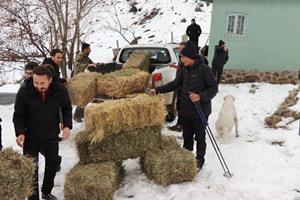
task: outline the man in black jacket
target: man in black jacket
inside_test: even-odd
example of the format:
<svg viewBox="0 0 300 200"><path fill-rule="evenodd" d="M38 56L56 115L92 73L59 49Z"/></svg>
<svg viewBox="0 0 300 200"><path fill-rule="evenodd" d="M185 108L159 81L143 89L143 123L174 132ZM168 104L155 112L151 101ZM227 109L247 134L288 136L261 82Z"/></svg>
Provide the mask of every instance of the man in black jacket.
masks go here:
<svg viewBox="0 0 300 200"><path fill-rule="evenodd" d="M53 49L50 53L50 56L52 57L44 59L42 65L51 65L53 67L52 71L54 78L59 80L59 81L63 83L66 82L66 79L62 78L60 78L60 66L63 60L63 52L61 50L57 49Z"/></svg>
<svg viewBox="0 0 300 200"><path fill-rule="evenodd" d="M193 152L194 138L194 134L197 142L197 153L196 151L197 165L198 169L201 169L205 161L204 157L206 152L205 131L205 123L202 122L194 104L198 102L207 120L211 112L211 99L216 95L218 88L216 80L209 67L205 65L203 59L197 53L193 45L189 43L187 43L185 48L182 49L181 54L181 60L185 66L181 71L179 75L176 79L169 83L151 90L152 94L164 93L172 91L181 86L182 88L181 101L179 109L182 117L181 122L182 122L184 142L183 147Z"/></svg>
<svg viewBox="0 0 300 200"><path fill-rule="evenodd" d="M16 141L19 146L23 148L23 154L32 157L36 163L34 194L28 200L39 200L38 173L38 155L41 149L43 149L46 164L42 189L42 198L48 200L53 200L58 199L51 194L51 192L54 185L54 180L59 163L58 148L58 136L61 131L59 124L60 122L59 111L61 107L63 117L62 132L63 141L69 137L72 126L72 109L71 104L67 90L64 86L53 78L50 69L45 67L37 67L33 73L33 79L29 79L24 87L20 88L16 96L15 109L13 117L13 121L17 138Z"/></svg>
<svg viewBox="0 0 300 200"><path fill-rule="evenodd" d="M225 46L225 42L222 40L220 40L218 46L215 46L215 50L212 62L212 69L213 73L216 77L217 79L217 83L219 84L221 80L222 75L224 66L227 62L229 57L228 54L228 50Z"/></svg>
<svg viewBox="0 0 300 200"><path fill-rule="evenodd" d="M200 36L202 32L201 27L197 24L196 23L195 19L193 19L192 18L191 23L187 28L186 33L189 37L189 40L194 44L196 48L197 54L199 53L199 49L198 42Z"/></svg>

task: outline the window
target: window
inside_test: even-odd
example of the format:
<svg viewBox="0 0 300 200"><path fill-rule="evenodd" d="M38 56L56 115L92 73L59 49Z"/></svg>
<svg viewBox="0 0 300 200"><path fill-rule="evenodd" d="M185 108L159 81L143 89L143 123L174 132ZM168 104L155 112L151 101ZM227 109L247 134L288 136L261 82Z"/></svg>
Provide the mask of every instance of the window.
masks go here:
<svg viewBox="0 0 300 200"><path fill-rule="evenodd" d="M229 15L228 13L227 21L226 38L231 39L244 39L246 34L246 26L245 28L246 20L246 14L236 13L230 13Z"/></svg>
<svg viewBox="0 0 300 200"><path fill-rule="evenodd" d="M132 52L136 50L145 51L149 54L150 58L150 63L153 64L168 64L171 60L171 58L168 49L164 48L160 48L143 47L139 48L125 48L121 53L119 61L122 63L125 63L129 57Z"/></svg>

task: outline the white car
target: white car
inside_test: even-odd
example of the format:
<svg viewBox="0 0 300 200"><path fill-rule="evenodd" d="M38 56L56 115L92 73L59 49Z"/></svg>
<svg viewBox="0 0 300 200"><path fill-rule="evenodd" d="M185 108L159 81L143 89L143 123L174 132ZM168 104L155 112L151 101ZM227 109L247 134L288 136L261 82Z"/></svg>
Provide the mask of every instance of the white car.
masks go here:
<svg viewBox="0 0 300 200"><path fill-rule="evenodd" d="M125 63L132 52L136 50L140 50L147 51L150 56L150 68L149 72L151 73L150 86L152 88L157 86L164 85L174 80L176 76L176 68L169 68L170 64L177 64L179 60L178 44L136 44L134 45L130 45L125 47L120 50L116 58L116 64L121 65ZM167 105L168 114L166 118L167 121L172 121L176 116L176 97L172 91L168 93L162 94L164 96L166 107Z"/></svg>

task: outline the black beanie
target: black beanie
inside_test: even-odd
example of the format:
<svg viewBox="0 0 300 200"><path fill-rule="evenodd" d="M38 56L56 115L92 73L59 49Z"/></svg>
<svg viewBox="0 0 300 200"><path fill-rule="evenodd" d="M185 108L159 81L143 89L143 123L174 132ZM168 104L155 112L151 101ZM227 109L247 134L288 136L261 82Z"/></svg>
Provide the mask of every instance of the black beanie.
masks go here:
<svg viewBox="0 0 300 200"><path fill-rule="evenodd" d="M85 49L90 47L90 44L86 43L82 43L82 51Z"/></svg>
<svg viewBox="0 0 300 200"><path fill-rule="evenodd" d="M181 51L180 53L184 56L185 56L189 58L193 59L197 58L198 55L195 45L194 45L190 42L188 41L185 46Z"/></svg>

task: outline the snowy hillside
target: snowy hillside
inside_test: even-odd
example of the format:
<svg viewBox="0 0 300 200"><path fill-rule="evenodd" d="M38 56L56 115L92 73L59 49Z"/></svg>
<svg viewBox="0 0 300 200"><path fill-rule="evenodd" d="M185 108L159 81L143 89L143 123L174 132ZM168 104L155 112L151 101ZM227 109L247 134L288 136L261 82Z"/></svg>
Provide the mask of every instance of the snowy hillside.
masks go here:
<svg viewBox="0 0 300 200"><path fill-rule="evenodd" d="M102 10L98 13L96 8L89 19L87 19L88 29L92 26L89 37L83 37L85 41L92 44L92 50L91 57L96 62L101 62L109 60L112 58L112 48L116 48L117 46L116 40L119 40L120 48L128 44L121 36L121 35L111 30L107 29L107 27L119 28L116 22L116 12L123 27L129 27L130 30L135 32L136 37L140 36L142 38L137 42L142 43L166 43L171 42L171 31L173 34L174 42L181 42L181 37L185 32L186 28L190 23L191 19L195 18L197 23L201 26L203 34L200 36L199 45L202 46L206 43L210 29L211 10L212 6L207 7L206 3L202 2L203 6L201 12L194 12L198 4L196 0L177 0L179 1L167 0L163 1L157 0L137 0L135 6L139 11L135 13L129 12L130 8L130 1L117 1L114 6L97 8ZM124 35L131 41L133 38L130 32L128 32ZM149 20L145 20L145 16L151 16ZM181 22L184 18L187 22Z"/></svg>
<svg viewBox="0 0 300 200"><path fill-rule="evenodd" d="M134 200L197 200L201 199L210 200L300 200L300 137L298 134L298 122L291 123L288 130L282 129L277 130L266 128L264 122L265 117L273 113L276 108L284 99L288 95L288 91L297 87L293 85L274 85L261 83L263 84L257 84L258 88L255 94L250 93L251 84L226 85L221 85L219 89L220 90L213 102L213 112L209 119L211 129L215 133L214 123L217 119L219 111L222 105L224 96L230 94L236 97L235 104L238 116L240 136L239 138L234 138L233 134L228 144L220 144L220 148L227 162L229 168L234 175L231 179L227 179L223 175L222 169L207 137L207 148L206 163L194 181L181 184L174 184L167 187L162 187L147 179L141 171L137 159L125 161L126 175L119 189L115 192L114 199L119 200L131 199ZM60 154L63 158L62 169L57 175L53 192L59 199L63 200L63 194L64 176L75 164L78 160L75 149L74 138L77 132L85 128L82 124L75 123L71 138L67 141L61 143L60 148ZM4 147L12 147L21 152L21 149L16 146L12 121L13 105L7 106L0 106L0 114L3 120L2 124L3 130L3 139ZM162 134L179 136L182 134L169 131L165 127ZM43 176L44 160L40 155L40 177ZM300 112L300 107L296 105L292 109ZM42 178L40 178L40 185L42 182ZM177 141L182 143L182 139Z"/></svg>

